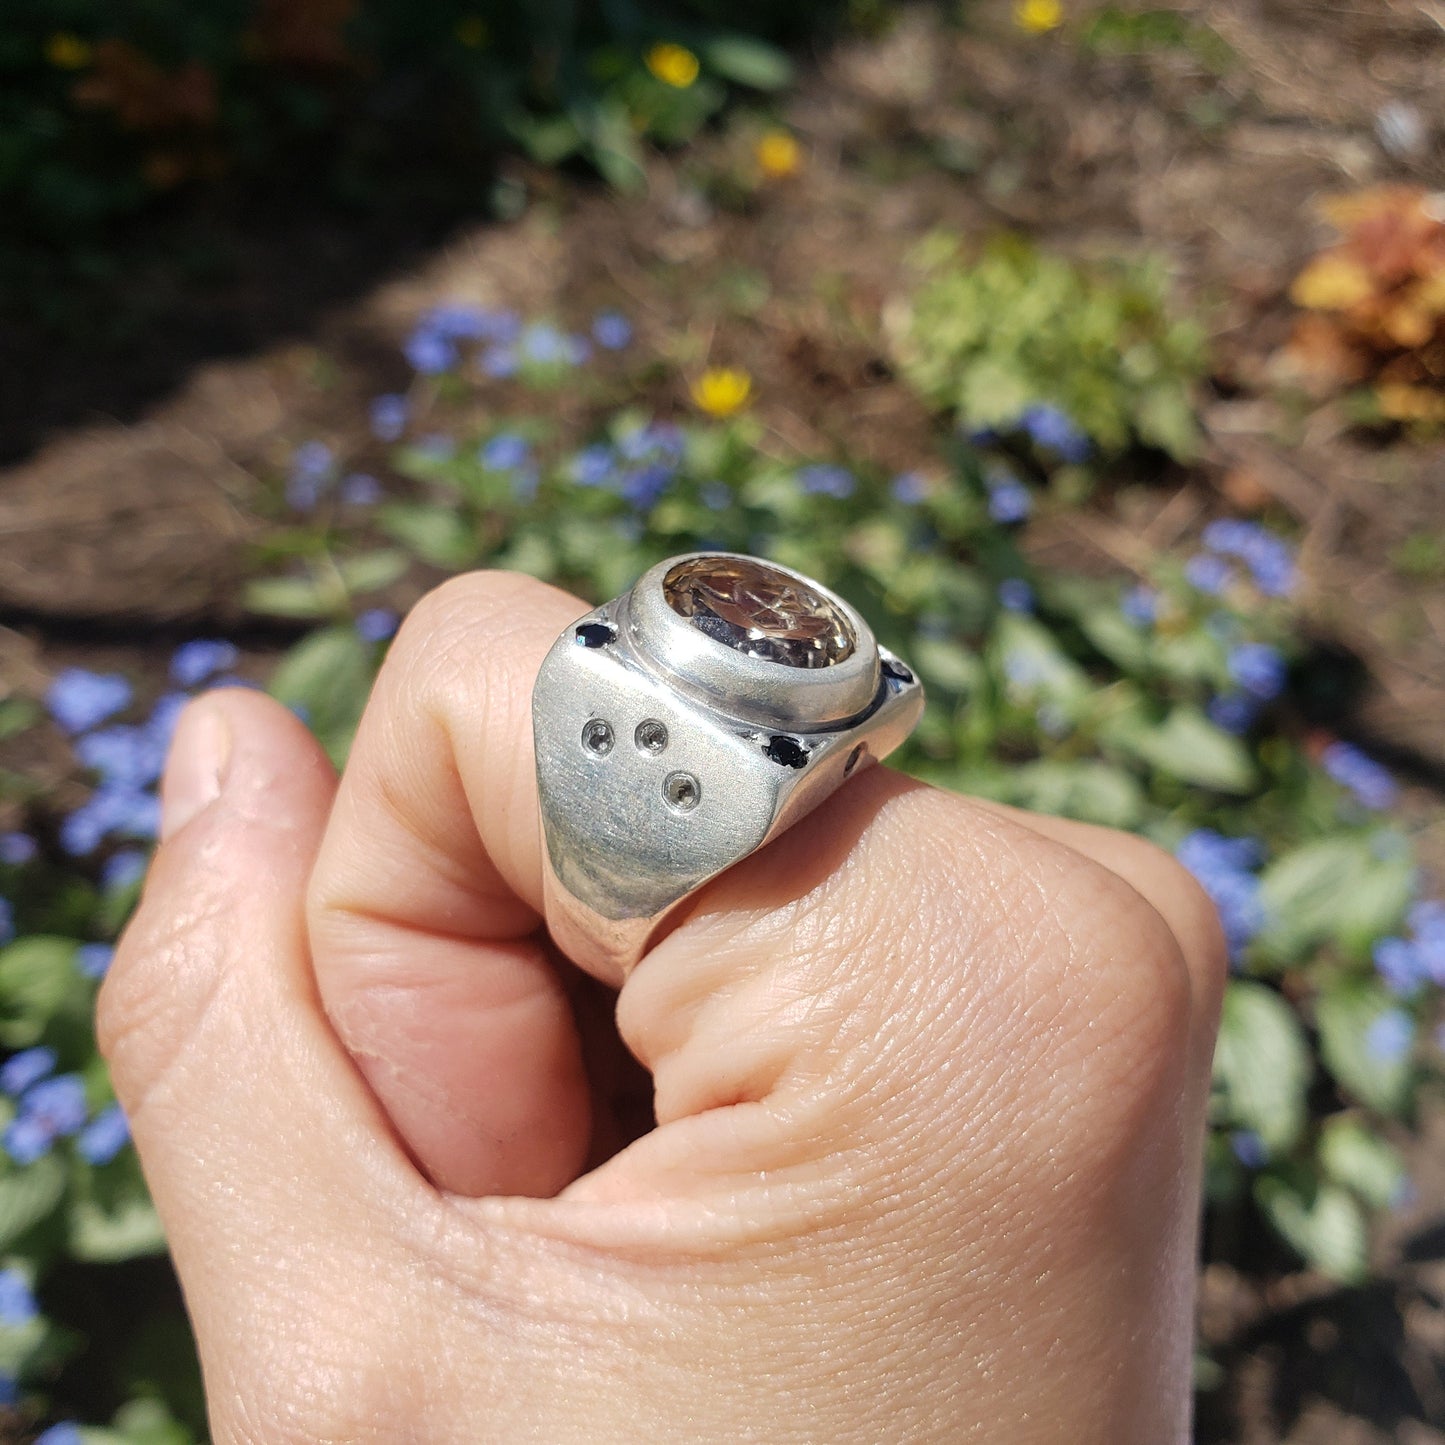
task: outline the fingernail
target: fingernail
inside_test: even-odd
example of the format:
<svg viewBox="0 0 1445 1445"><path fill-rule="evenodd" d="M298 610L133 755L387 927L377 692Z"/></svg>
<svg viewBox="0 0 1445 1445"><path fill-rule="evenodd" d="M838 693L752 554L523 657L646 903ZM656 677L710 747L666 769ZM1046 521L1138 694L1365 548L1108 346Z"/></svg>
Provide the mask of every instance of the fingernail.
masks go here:
<svg viewBox="0 0 1445 1445"><path fill-rule="evenodd" d="M220 795L231 752L231 738L229 726L222 710L211 702L191 704L182 715L171 743L161 790L161 841L170 838Z"/></svg>

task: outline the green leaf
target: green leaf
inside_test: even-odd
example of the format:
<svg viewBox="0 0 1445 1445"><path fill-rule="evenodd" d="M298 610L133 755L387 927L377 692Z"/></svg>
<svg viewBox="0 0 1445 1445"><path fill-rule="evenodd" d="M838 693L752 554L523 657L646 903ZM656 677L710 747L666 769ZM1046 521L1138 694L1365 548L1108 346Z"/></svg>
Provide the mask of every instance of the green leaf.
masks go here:
<svg viewBox="0 0 1445 1445"><path fill-rule="evenodd" d="M757 90L774 91L786 88L794 79L794 67L786 54L777 48L753 37L744 35L727 35L713 38L701 47L701 56L708 69L725 79Z"/></svg>
<svg viewBox="0 0 1445 1445"><path fill-rule="evenodd" d="M295 578L275 577L254 579L246 584L244 595L245 605L250 611L272 615L306 619L328 616L345 606L346 600L345 591L334 578L325 584L316 577Z"/></svg>
<svg viewBox="0 0 1445 1445"><path fill-rule="evenodd" d="M1310 1052L1301 1024L1287 1003L1274 990L1253 981L1233 980L1227 987L1214 1062L1214 1077L1231 1124L1255 1131L1272 1156L1289 1150L1300 1136L1306 1117L1306 1093L1312 1074Z"/></svg>
<svg viewBox="0 0 1445 1445"><path fill-rule="evenodd" d="M1181 704L1173 708L1161 724L1149 724L1139 712L1121 713L1101 728L1101 740L1138 758L1179 781L1239 795L1251 791L1258 781L1254 764L1240 740L1216 726L1195 707Z"/></svg>
<svg viewBox="0 0 1445 1445"><path fill-rule="evenodd" d="M1279 857L1261 874L1260 899L1267 918L1259 942L1266 955L1284 964L1300 959L1321 942L1333 941L1353 957L1366 958L1375 940L1397 926L1409 905L1415 885L1415 867L1407 849L1392 849L1382 858L1375 838L1355 834L1310 842Z"/></svg>
<svg viewBox="0 0 1445 1445"><path fill-rule="evenodd" d="M928 686L959 695L968 695L979 686L983 673L979 658L961 644L948 642L938 638L918 638L912 644L908 652L918 672Z"/></svg>
<svg viewBox="0 0 1445 1445"><path fill-rule="evenodd" d="M1312 1189L1267 1172L1256 1179L1254 1189L1257 1204L1281 1236L1311 1265L1344 1284L1361 1282L1368 1274L1368 1244L1366 1220L1359 1204L1343 1187L1325 1182Z"/></svg>
<svg viewBox="0 0 1445 1445"><path fill-rule="evenodd" d="M1323 1125L1318 1146L1318 1158L1325 1175L1334 1182L1352 1190L1374 1209L1384 1209L1396 1202L1406 1182L1406 1172L1400 1156L1390 1144L1355 1118L1340 1114Z"/></svg>
<svg viewBox="0 0 1445 1445"><path fill-rule="evenodd" d="M53 1155L48 1155L31 1164L0 1177L0 1251L7 1250L32 1227L50 1215L63 1196L66 1182L66 1171L60 1160Z"/></svg>
<svg viewBox="0 0 1445 1445"><path fill-rule="evenodd" d="M352 595L363 594L387 587L404 575L410 564L409 558L402 552L395 549L377 549L340 559L337 564L337 570L346 589Z"/></svg>
<svg viewBox="0 0 1445 1445"><path fill-rule="evenodd" d="M75 992L79 978L75 964L78 943L71 939L39 935L22 938L0 950L0 1042L10 1048L25 1048L38 1042L46 1024L60 1011L68 998Z"/></svg>
<svg viewBox="0 0 1445 1445"><path fill-rule="evenodd" d="M326 628L310 635L289 652L273 674L269 690L278 700L299 711L335 761L346 750L369 694L375 671L375 648L357 635L353 627Z"/></svg>
<svg viewBox="0 0 1445 1445"><path fill-rule="evenodd" d="M71 1205L68 1220L68 1248L73 1259L94 1262L112 1262L164 1253L167 1246L159 1217L147 1194L139 1192L125 1195L105 1206L93 1198L77 1198Z"/></svg>
<svg viewBox="0 0 1445 1445"><path fill-rule="evenodd" d="M0 701L0 741L5 741L24 731L39 721L41 714L40 706L33 699L17 696L11 696Z"/></svg>
<svg viewBox="0 0 1445 1445"><path fill-rule="evenodd" d="M479 561L479 548L475 531L466 518L453 507L428 503L398 503L382 508L378 520L384 529L424 561L447 570L463 570Z"/></svg>
<svg viewBox="0 0 1445 1445"><path fill-rule="evenodd" d="M1323 989L1316 1003L1316 1021L1320 1036L1320 1051L1326 1067L1349 1095L1384 1114L1402 1114L1410 1100L1414 1068L1409 1048L1396 1055L1382 1056L1370 1047L1370 1027L1384 1014L1399 1010L1398 1002L1376 981L1340 977L1330 981Z"/></svg>
<svg viewBox="0 0 1445 1445"><path fill-rule="evenodd" d="M1031 810L1122 829L1137 828L1143 820L1145 800L1142 788L1133 775L1099 760L1088 759L1071 762L1045 760L1011 769L1008 801Z"/></svg>

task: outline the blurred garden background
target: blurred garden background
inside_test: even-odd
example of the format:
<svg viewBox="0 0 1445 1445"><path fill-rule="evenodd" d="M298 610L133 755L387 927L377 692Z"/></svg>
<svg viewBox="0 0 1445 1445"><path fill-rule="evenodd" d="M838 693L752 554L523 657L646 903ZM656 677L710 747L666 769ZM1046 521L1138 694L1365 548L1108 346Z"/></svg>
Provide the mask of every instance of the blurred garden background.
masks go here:
<svg viewBox="0 0 1445 1445"><path fill-rule="evenodd" d="M943 785L1146 833L1181 857L1218 902L1233 952L1209 1136L1197 1371L1200 1440L1245 1445L1445 1442L1445 80L1445 7L1436 0L964 0L960 3L732 0L9 0L0 31L0 1440L178 1445L205 1438L195 1359L155 1218L92 1040L92 1000L144 870L168 730L188 694L222 681L266 686L301 712L338 760L398 617L444 575L475 566L517 567L603 599L659 558L702 544L770 555L837 586L922 673L931 707L902 765Z"/></svg>

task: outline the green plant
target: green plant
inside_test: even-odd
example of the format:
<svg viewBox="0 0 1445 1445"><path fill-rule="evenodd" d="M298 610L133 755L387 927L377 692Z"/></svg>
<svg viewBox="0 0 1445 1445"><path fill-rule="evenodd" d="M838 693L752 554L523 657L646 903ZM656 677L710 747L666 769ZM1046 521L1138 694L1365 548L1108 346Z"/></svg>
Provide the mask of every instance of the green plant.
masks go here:
<svg viewBox="0 0 1445 1445"><path fill-rule="evenodd" d="M930 706L900 763L938 785L1145 834L1181 857L1217 902L1233 960L1216 1065L1206 1185L1213 1215L1242 1225L1261 1217L1303 1258L1341 1280L1364 1275L1369 1221L1408 1187L1399 1153L1422 1084L1441 1070L1429 1033L1445 978L1445 907L1422 896L1408 836L1388 814L1395 787L1384 771L1342 742L1307 751L1289 721L1290 673L1306 664L1289 599L1295 575L1289 546L1255 523L1213 522L1189 558L1161 559L1146 582L1035 571L1018 542L1032 511L1052 504L958 436L924 474L889 475L846 459L790 456L740 402L728 421L672 421L602 403L619 378L554 325L452 306L425 316L406 346L420 372L411 396L378 398L371 424L398 442L393 461L403 486L358 525L327 509L326 488L344 488L343 459L313 444L299 450L288 492L296 523L272 558L304 569L257 585L252 600L320 623L275 669L270 684L342 761L396 619L374 604L404 582L410 558L432 575L477 566L514 567L603 600L660 558L699 546L748 550L794 565L847 595L924 679ZM123 1146L88 1022L98 973L135 894L143 859L129 842L155 830L153 784L182 695L227 675L237 649L203 641L171 658L172 689L147 709L122 677L66 671L46 694L50 725L22 703L3 705L0 727L59 726L96 784L90 800L62 814L30 798L32 833L0 833L0 924L18 936L0 951L0 1131L0 1266L11 1304L0 1308L0 1385L15 1401L15 1429L66 1414L113 1421L95 1441L183 1443L203 1431L197 1376L176 1300L134 1282L163 1247L133 1154ZM512 347L526 358L511 410L497 408L477 355L500 363ZM556 423L561 385L579 390L595 423ZM608 367L629 368L627 327L607 317ZM33 1088L49 1079L70 1114L38 1117Z"/></svg>
<svg viewBox="0 0 1445 1445"><path fill-rule="evenodd" d="M916 257L917 284L910 297L890 314L893 347L905 378L931 404L954 413L967 431L1029 432L1030 409L1051 407L1110 456L1138 443L1158 448L1183 461L1194 456L1199 440L1192 394L1207 368L1203 331L1194 321L1170 319L1164 273L1154 264L1090 266L1041 251L1020 237L1002 237L967 259L955 238L938 234L922 244Z"/></svg>

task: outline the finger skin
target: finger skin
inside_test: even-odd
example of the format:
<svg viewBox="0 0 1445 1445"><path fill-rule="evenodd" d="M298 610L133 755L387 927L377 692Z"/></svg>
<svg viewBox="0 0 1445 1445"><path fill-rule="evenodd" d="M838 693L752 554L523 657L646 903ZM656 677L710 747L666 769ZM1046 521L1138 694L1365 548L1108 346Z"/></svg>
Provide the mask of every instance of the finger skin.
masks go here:
<svg viewBox="0 0 1445 1445"><path fill-rule="evenodd" d="M461 577L437 590L413 611L390 651L355 739L309 893L309 931L317 979L327 1014L418 1163L440 1186L462 1194L553 1194L578 1175L589 1150L592 1121L582 1052L563 983L539 936L540 846L530 722L530 689L541 656L585 604L528 579L490 572Z"/></svg>

